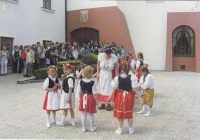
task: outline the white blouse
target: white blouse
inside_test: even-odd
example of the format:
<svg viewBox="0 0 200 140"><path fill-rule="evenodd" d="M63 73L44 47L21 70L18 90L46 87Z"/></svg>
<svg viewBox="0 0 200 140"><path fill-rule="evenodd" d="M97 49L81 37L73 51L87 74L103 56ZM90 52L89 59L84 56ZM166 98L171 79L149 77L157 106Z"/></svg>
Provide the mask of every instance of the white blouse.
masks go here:
<svg viewBox="0 0 200 140"><path fill-rule="evenodd" d="M114 68L114 64L118 62L118 60L116 56L112 54L111 55L110 59L109 60L105 60L104 55L106 53L102 53L98 55L98 61L100 61L100 69L106 71L112 71Z"/></svg>
<svg viewBox="0 0 200 140"><path fill-rule="evenodd" d="M136 65L136 69L139 69L141 62L138 60L137 59ZM144 60L141 60L143 61L143 65L149 64Z"/></svg>
<svg viewBox="0 0 200 140"><path fill-rule="evenodd" d="M144 89L153 89L154 87L154 79L152 74L148 74L145 79L145 82L144 80L144 76L142 75L139 82L140 86Z"/></svg>

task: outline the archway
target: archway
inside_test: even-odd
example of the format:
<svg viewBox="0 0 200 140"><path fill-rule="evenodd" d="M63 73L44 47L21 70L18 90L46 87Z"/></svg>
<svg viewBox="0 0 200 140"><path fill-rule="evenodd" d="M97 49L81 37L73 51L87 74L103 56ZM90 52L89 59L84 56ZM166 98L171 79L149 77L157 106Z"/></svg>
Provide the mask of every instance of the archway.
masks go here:
<svg viewBox="0 0 200 140"><path fill-rule="evenodd" d="M176 71L185 71L183 70L190 71L195 71L195 37L193 29L188 26L183 25L181 26L177 26L179 27L175 28L172 34L172 45L173 63L173 70Z"/></svg>
<svg viewBox="0 0 200 140"><path fill-rule="evenodd" d="M71 41L76 41L80 43L80 44L85 43L86 43L91 40L96 41L100 42L99 41L99 31L95 29L91 28L83 27L85 28L79 28L74 30L70 32L71 37L70 38Z"/></svg>

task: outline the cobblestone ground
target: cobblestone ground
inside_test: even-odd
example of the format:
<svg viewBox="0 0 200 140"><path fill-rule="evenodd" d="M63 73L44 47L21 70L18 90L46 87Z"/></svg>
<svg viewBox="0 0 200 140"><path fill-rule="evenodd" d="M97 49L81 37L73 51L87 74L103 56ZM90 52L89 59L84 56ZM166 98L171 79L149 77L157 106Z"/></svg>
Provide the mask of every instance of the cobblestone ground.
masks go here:
<svg viewBox="0 0 200 140"><path fill-rule="evenodd" d="M76 125L72 127L69 123L70 118L69 115L66 121L66 126L61 127L51 123L51 128L46 128L45 123L46 125L45 111L42 110L42 106L44 98L45 92L42 88L42 82L25 84L16 84L17 79L21 78L21 75L15 74L8 74L10 75L0 77L0 97L1 101L0 112L0 139L30 139L28 138L36 139L129 139L152 140L173 140L171 139L180 140L196 140L200 139L200 84L200 74L191 72L175 72L153 71L155 82L155 94L153 110L153 116L147 118L140 114L135 113L141 109L141 105L135 103L133 115L134 115L134 123L135 133L131 135L128 134L128 123L125 121L122 135L115 134L114 132L117 127L117 121L112 117L112 113L105 110L99 110L95 116L97 128L96 132L82 132L81 121L81 112L78 111L78 98L76 98L76 103L75 116ZM57 112L57 120L60 120L62 115L62 111ZM87 124L89 129L89 121Z"/></svg>

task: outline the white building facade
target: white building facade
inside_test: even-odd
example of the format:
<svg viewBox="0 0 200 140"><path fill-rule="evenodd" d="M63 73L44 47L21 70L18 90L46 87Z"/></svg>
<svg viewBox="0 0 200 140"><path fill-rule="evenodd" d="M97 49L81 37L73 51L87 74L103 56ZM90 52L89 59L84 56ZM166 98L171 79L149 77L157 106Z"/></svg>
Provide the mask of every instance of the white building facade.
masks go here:
<svg viewBox="0 0 200 140"><path fill-rule="evenodd" d="M120 1L92 0L67 0L67 10L69 11L81 9L97 8L102 7L113 6L117 6L125 15L131 37L135 52L141 51L144 55L144 59L149 63L149 68L152 70L165 70L166 55L167 27L167 12L199 12L200 8L196 5L200 5L200 1L166 1L162 0L154 1L149 0L143 1L130 1L132 0L126 1ZM107 17L110 14L108 13Z"/></svg>
<svg viewBox="0 0 200 140"><path fill-rule="evenodd" d="M47 40L55 42L64 42L65 40L65 0L0 0L0 42L2 48L2 45L7 45L9 44L4 44L5 40L7 39L12 41L10 45L12 46L17 45L29 45L36 44L36 42L44 43L42 41Z"/></svg>

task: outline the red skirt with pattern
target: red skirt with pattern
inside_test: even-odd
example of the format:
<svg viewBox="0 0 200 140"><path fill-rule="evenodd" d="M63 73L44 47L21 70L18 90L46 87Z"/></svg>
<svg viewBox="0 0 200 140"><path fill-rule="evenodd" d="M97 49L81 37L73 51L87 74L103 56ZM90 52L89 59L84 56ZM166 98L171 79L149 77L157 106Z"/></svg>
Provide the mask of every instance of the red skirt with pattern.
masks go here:
<svg viewBox="0 0 200 140"><path fill-rule="evenodd" d="M93 94L81 94L81 97L79 103L79 111L81 111L91 113L96 113L97 112L96 107L96 102L93 96Z"/></svg>
<svg viewBox="0 0 200 140"><path fill-rule="evenodd" d="M115 100L113 115L115 117L118 119L129 119L133 118L133 110L134 100L134 96L135 92L131 90L127 92L128 91L117 90Z"/></svg>

